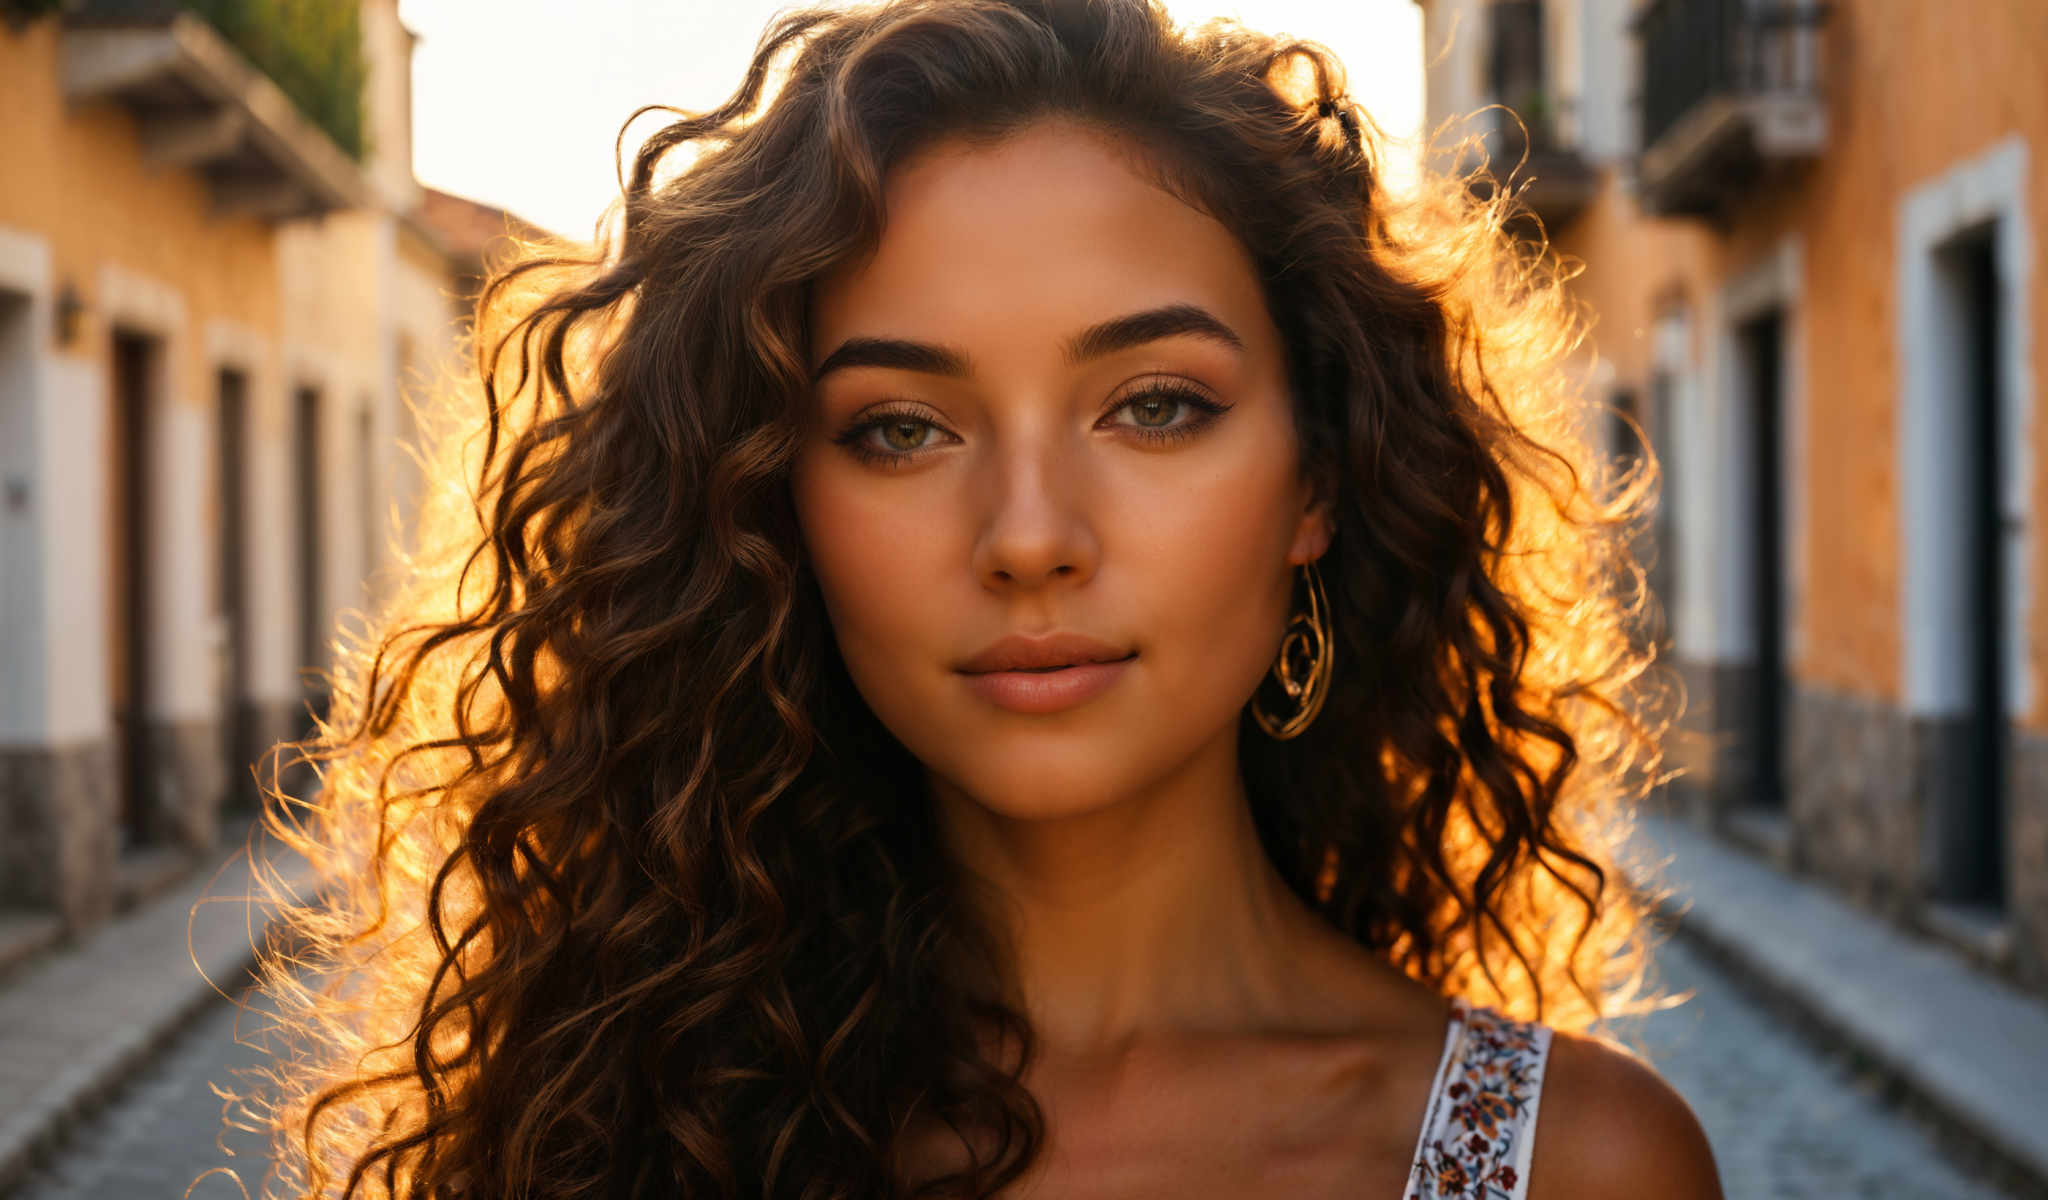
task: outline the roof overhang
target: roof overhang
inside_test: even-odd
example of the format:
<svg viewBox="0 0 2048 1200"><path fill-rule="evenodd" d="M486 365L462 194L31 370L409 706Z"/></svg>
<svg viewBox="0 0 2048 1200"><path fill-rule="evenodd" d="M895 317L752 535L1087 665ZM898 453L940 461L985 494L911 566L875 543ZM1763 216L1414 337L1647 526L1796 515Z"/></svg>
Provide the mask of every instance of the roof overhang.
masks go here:
<svg viewBox="0 0 2048 1200"><path fill-rule="evenodd" d="M196 170L207 179L215 213L282 220L365 204L368 191L361 167L303 114L272 80L249 64L224 38L197 16L181 11L126 22L71 21L63 32L60 75L67 101L79 105L109 100L126 106L137 118L147 161Z"/></svg>

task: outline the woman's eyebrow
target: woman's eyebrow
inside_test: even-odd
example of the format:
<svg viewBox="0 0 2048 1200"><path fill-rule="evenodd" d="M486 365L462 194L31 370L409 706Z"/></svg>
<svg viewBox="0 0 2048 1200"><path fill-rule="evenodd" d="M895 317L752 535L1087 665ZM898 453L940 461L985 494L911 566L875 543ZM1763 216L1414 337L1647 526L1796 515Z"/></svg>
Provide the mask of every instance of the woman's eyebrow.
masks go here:
<svg viewBox="0 0 2048 1200"><path fill-rule="evenodd" d="M1245 342L1227 323L1197 304L1174 303L1105 320L1080 331L1066 342L1067 362L1077 363L1168 337L1192 335L1241 351ZM813 370L813 384L832 371L856 367L884 367L964 379L973 372L967 354L952 347L906 339L877 337L853 337L842 343Z"/></svg>
<svg viewBox="0 0 2048 1200"><path fill-rule="evenodd" d="M1075 363L1172 336L1192 336L1212 341L1240 351L1244 349L1244 341L1231 327L1206 309L1190 303L1175 303L1118 317L1093 325L1070 339L1067 345L1067 361Z"/></svg>
<svg viewBox="0 0 2048 1200"><path fill-rule="evenodd" d="M853 337L842 343L813 370L813 384L832 371L860 367L884 367L961 378L971 375L969 360L964 353L946 346L897 338Z"/></svg>

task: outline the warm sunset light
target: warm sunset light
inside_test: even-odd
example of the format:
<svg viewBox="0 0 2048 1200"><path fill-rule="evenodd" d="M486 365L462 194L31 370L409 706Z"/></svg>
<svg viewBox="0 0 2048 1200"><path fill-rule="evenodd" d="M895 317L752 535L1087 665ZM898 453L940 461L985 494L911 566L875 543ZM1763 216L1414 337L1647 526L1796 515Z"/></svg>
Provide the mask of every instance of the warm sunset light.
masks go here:
<svg viewBox="0 0 2048 1200"><path fill-rule="evenodd" d="M0 1196L10 1200L549 1200L1337 1196L1376 1200L2048 1196L2048 254L2048 0L0 0Z"/></svg>
<svg viewBox="0 0 2048 1200"><path fill-rule="evenodd" d="M738 82L747 57L768 21L790 3L761 0L681 4L660 0L504 0L486 5L466 0L400 0L400 16L419 36L414 58L414 166L423 183L494 203L568 236L585 238L616 193L613 147L620 126L635 108L652 102L704 109L723 99ZM1337 52L1351 74L1351 90L1390 136L1408 138L1422 125L1421 15L1414 0L1174 0L1168 7L1185 23L1220 15L1236 16L1252 26L1321 41ZM1398 184L1409 167L1398 152L1387 168L1390 182ZM652 115L635 128L641 136L655 128Z"/></svg>

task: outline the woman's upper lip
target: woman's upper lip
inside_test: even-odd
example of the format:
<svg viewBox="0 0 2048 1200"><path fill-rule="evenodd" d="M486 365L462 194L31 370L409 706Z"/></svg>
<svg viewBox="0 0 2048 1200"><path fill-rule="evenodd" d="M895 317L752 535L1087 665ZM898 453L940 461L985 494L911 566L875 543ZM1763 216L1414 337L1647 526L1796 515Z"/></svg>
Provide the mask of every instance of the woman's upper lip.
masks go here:
<svg viewBox="0 0 2048 1200"><path fill-rule="evenodd" d="M959 664L956 669L964 673L984 673L1008 670L1055 667L1120 660L1131 656L1133 651L1079 633L1061 632L1037 638L1012 635L1000 639Z"/></svg>

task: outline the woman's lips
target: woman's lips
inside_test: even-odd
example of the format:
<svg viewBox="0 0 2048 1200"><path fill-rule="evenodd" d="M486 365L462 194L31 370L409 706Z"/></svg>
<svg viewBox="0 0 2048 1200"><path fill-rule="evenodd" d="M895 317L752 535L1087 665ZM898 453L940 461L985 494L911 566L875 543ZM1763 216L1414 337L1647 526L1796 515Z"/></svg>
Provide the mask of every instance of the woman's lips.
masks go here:
<svg viewBox="0 0 2048 1200"><path fill-rule="evenodd" d="M1118 660L1088 663L1046 670L1012 670L961 674L969 687L986 700L1010 711L1026 714L1048 714L1079 705L1099 695L1122 677L1136 657L1135 653Z"/></svg>

